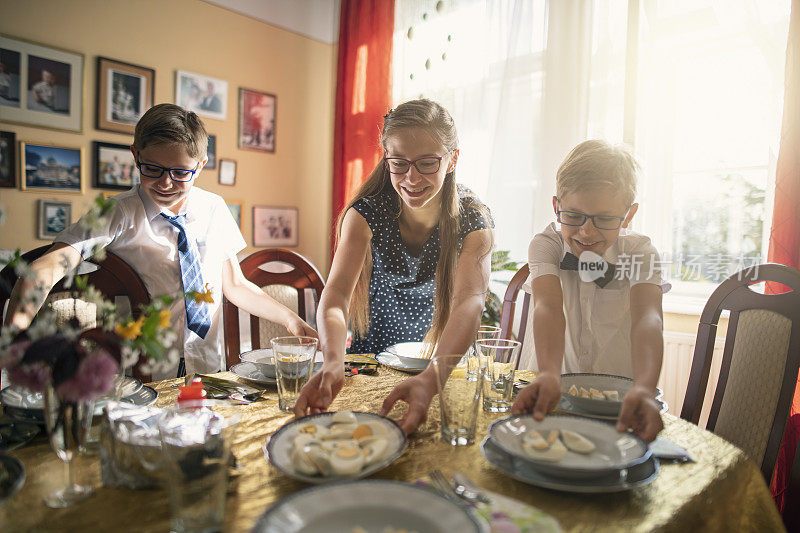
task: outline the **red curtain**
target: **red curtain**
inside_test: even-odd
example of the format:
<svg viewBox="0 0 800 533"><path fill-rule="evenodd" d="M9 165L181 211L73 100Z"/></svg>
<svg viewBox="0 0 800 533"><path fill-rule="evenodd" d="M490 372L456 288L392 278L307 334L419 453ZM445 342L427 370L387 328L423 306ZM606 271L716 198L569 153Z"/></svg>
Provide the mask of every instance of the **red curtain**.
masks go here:
<svg viewBox="0 0 800 533"><path fill-rule="evenodd" d="M342 0L341 5L334 132L334 176L332 206L333 227L331 255L335 238L335 222L341 210L378 162L382 156L378 138L384 114L391 108L391 80L392 44L394 28L394 0Z"/></svg>
<svg viewBox="0 0 800 533"><path fill-rule="evenodd" d="M785 71L785 91L779 155L777 163L774 209L768 256L768 261L800 269L800 70L797 63L800 59L800 0L793 0L792 4ZM788 484L788 477L800 433L800 382L796 389L788 423L779 455L772 487L776 503L782 512L787 504L800 506L800 502L785 502L784 493ZM783 292L783 287L767 286L768 293Z"/></svg>

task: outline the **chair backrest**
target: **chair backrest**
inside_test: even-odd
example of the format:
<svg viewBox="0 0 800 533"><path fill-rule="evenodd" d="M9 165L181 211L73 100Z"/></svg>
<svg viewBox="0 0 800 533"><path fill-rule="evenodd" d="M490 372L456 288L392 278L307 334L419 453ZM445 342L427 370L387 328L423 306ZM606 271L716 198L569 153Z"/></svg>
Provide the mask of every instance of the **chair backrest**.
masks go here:
<svg viewBox="0 0 800 533"><path fill-rule="evenodd" d="M126 297L129 302L132 316L136 318L141 314L140 306L150 304L150 296L142 280L132 268L120 258L111 252L106 251L106 256L101 262L90 258L88 262L93 263L98 268L86 274L88 283L92 285L108 299L113 301L118 297ZM17 280L17 276L13 268L6 266L0 273L0 316L4 310L12 289ZM22 257L27 263L31 263L43 255L50 249L52 245L45 245L24 253ZM60 280L51 290L50 295L69 291L64 285L64 280ZM134 375L145 381L150 381L150 376L140 372L138 363L133 370ZM0 320L0 331L2 327L2 320Z"/></svg>
<svg viewBox="0 0 800 533"><path fill-rule="evenodd" d="M526 262L512 278L509 283L503 299L500 326L501 327L500 338L505 339L512 339L515 321L515 311L520 290L527 279L529 275L529 268ZM520 314L517 339L523 346L528 322L528 316L530 309L531 295L523 291L522 309ZM517 360L517 367L519 367L521 356Z"/></svg>
<svg viewBox="0 0 800 533"><path fill-rule="evenodd" d="M255 252L241 261L240 266L245 278L261 288L270 287L278 285L292 288L296 293L297 313L302 318L307 317L305 289L313 289L317 302L324 287L324 282L318 270L303 256L290 250L279 248L271 248ZM239 310L228 298L223 298L223 318L225 339L226 363L228 368L239 361L239 356L241 352ZM258 316L250 315L250 336L252 349L262 348L261 329L261 321ZM271 272L260 267L273 262L283 263L291 267L287 272ZM275 292L267 290L276 299L281 300ZM270 339L264 339L265 344Z"/></svg>
<svg viewBox="0 0 800 533"><path fill-rule="evenodd" d="M762 264L741 271L725 280L712 294L701 315L689 381L681 413L682 418L697 424L700 418L711 366L718 322L722 311L729 311L729 322L719 375L706 428L739 446L760 466L767 483L772 479L800 369L800 272L784 265ZM762 294L751 290L750 285L764 281L775 281L791 289L784 294ZM800 479L800 472L792 471L792 478Z"/></svg>

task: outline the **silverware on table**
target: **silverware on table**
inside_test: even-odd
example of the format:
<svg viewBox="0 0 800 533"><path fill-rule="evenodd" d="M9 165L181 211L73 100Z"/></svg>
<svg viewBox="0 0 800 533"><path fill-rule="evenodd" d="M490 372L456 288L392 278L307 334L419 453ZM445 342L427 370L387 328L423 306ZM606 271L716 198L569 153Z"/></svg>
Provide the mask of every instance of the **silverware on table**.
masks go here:
<svg viewBox="0 0 800 533"><path fill-rule="evenodd" d="M466 500L475 503L479 502L487 504L491 503L491 501L478 487L474 482L465 475L460 473L457 473L452 476L452 483L455 493Z"/></svg>
<svg viewBox="0 0 800 533"><path fill-rule="evenodd" d="M441 471L436 469L428 473L433 488L447 499L457 504L462 505L466 502L466 500L457 495L454 490Z"/></svg>

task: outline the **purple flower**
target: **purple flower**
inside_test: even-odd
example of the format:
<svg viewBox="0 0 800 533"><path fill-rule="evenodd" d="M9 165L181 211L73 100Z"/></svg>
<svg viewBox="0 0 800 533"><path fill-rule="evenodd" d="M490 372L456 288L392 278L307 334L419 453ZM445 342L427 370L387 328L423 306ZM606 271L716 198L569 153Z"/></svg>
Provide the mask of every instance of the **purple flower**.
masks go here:
<svg viewBox="0 0 800 533"><path fill-rule="evenodd" d="M26 339L15 342L9 346L5 352L0 352L0 368L9 368L18 365L31 343Z"/></svg>
<svg viewBox="0 0 800 533"><path fill-rule="evenodd" d="M83 357L75 374L57 387L56 392L61 399L71 402L79 402L93 399L109 391L118 372L118 366L112 357L105 350L96 350Z"/></svg>
<svg viewBox="0 0 800 533"><path fill-rule="evenodd" d="M11 383L25 387L34 392L43 392L48 384L51 382L51 368L42 362L36 362L28 365L18 364L8 368L8 372Z"/></svg>
<svg viewBox="0 0 800 533"><path fill-rule="evenodd" d="M490 523L490 529L492 533L521 533L520 528L507 516L500 518L494 518L493 514L493 518Z"/></svg>

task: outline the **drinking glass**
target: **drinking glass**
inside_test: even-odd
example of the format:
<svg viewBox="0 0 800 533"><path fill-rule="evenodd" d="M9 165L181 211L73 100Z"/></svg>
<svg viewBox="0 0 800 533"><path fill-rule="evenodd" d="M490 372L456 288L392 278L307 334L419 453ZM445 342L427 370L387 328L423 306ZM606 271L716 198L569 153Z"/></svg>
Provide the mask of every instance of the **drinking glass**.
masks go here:
<svg viewBox="0 0 800 533"><path fill-rule="evenodd" d="M85 443L91 425L94 407L94 400L88 400L80 402L67 402L60 399L51 385L45 389L44 398L44 409L45 421L51 445L59 458L67 464L68 476L68 484L43 498L44 503L50 508L62 508L70 506L87 498L93 494L92 486L79 485L76 481L75 470L73 460Z"/></svg>
<svg viewBox="0 0 800 533"><path fill-rule="evenodd" d="M520 351L521 343L513 340L497 339L490 339L477 342L482 357L486 357L487 363L483 383L483 409L491 412L506 412L510 410L512 401L515 370Z"/></svg>
<svg viewBox="0 0 800 533"><path fill-rule="evenodd" d="M476 335L470 350L467 355L468 359L469 371L472 376L476 375L479 366L485 366L488 364L488 358L481 355L478 343L485 340L489 340L499 338L501 328L494 326L480 326L476 333Z"/></svg>
<svg viewBox="0 0 800 533"><path fill-rule="evenodd" d="M170 503L172 530L179 533L223 531L223 527L231 447L240 414L229 403L204 400L189 400L169 409L159 421L158 426L161 445L161 460L167 471L167 480Z"/></svg>
<svg viewBox="0 0 800 533"><path fill-rule="evenodd" d="M312 337L279 337L271 340L275 366L280 410L291 411L302 388L309 380L313 370L318 340Z"/></svg>
<svg viewBox="0 0 800 533"><path fill-rule="evenodd" d="M472 371L465 362L462 355L440 355L431 361L437 378L439 398L442 439L452 445L468 445L474 443L481 391L481 378L485 367L481 366L477 369L477 376L472 375Z"/></svg>

